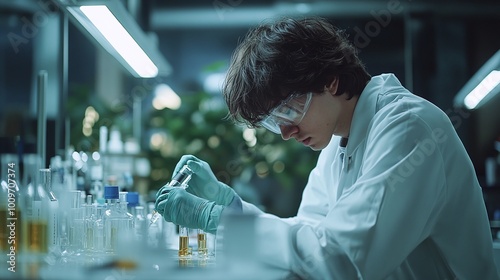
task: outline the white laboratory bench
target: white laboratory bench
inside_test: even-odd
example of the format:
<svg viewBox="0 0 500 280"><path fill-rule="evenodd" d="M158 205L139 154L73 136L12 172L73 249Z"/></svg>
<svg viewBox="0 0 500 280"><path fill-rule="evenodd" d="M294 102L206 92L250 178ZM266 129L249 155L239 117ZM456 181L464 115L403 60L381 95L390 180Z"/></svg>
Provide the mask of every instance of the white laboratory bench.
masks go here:
<svg viewBox="0 0 500 280"><path fill-rule="evenodd" d="M190 280L201 279L208 280L231 279L246 280L261 279L266 280L293 279L289 272L270 267L266 267L255 263L244 263L226 262L214 259L215 258L199 259L195 254L190 260L179 260L177 254L177 250L169 249L164 250L151 251L146 254L140 252L136 255L134 260L128 260L116 258L104 262L100 264L93 261L91 265L87 265L80 263L60 263L52 265L46 265L40 268L38 275L35 279L66 280L88 280L99 279L114 280L137 279L167 279ZM0 279L33 279L33 278L22 276L21 271L14 273L0 273ZM500 242L496 240L493 244L495 263L500 270ZM108 265L115 262L133 264L133 266L124 267Z"/></svg>
<svg viewBox="0 0 500 280"><path fill-rule="evenodd" d="M135 267L121 268L115 265L105 265L114 263L112 261L97 265L86 266L79 264L76 265L66 264L47 266L40 270L40 279L82 280L95 279L176 279L182 280L199 279L209 280L214 279L240 279L245 280L262 279L267 280L284 279L288 276L289 272L256 264L218 263L214 258L199 258L195 255L190 259L181 261L177 255L177 250L168 250L152 252L146 256L137 256L133 262ZM122 262L131 263L127 260L120 260L115 258L115 264Z"/></svg>

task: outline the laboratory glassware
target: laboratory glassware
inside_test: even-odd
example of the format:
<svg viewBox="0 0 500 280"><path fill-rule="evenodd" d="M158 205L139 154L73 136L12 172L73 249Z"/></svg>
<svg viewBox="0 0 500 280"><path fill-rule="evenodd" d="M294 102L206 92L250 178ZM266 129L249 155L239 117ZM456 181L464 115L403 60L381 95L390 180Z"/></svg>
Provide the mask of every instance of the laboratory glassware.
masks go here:
<svg viewBox="0 0 500 280"><path fill-rule="evenodd" d="M166 186L173 187L179 187L186 188L188 183L191 178L193 171L186 165L184 165L181 169L172 179ZM155 209L151 215L150 226L158 220L158 218L161 216Z"/></svg>

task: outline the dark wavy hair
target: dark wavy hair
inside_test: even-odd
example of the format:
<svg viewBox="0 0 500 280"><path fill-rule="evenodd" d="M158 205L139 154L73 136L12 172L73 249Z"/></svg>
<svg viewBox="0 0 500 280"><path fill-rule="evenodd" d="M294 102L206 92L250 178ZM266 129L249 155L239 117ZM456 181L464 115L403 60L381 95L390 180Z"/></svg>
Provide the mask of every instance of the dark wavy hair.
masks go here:
<svg viewBox="0 0 500 280"><path fill-rule="evenodd" d="M346 94L348 99L356 95L360 95L366 84L371 78L359 58L353 45L349 43L343 31L338 29L323 18L307 18L303 19L283 18L273 23L261 25L249 31L244 39L234 51L223 87L223 95L229 110L228 118L255 127L270 111L277 104L291 94L305 94L309 92L321 93L332 82L335 77L339 77L338 94Z"/></svg>

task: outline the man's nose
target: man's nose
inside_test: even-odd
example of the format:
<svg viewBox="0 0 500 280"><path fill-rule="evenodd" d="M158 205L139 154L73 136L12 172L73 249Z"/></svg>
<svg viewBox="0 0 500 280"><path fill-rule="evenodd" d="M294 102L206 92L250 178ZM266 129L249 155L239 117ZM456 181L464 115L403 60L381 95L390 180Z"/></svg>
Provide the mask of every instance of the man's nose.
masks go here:
<svg viewBox="0 0 500 280"><path fill-rule="evenodd" d="M280 129L282 138L284 140L289 140L297 129L297 127L293 125L280 125Z"/></svg>

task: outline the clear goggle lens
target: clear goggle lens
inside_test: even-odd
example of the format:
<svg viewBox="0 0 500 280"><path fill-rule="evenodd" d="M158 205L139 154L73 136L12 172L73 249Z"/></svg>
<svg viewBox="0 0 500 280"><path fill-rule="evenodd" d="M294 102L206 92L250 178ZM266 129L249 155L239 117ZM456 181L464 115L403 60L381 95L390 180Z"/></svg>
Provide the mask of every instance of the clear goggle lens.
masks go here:
<svg viewBox="0 0 500 280"><path fill-rule="evenodd" d="M304 95L292 95L286 99L271 111L269 115L264 118L260 123L260 125L274 133L278 134L282 133L281 132L280 126L285 126L298 125L302 120L309 107L312 97L312 93L308 93Z"/></svg>

